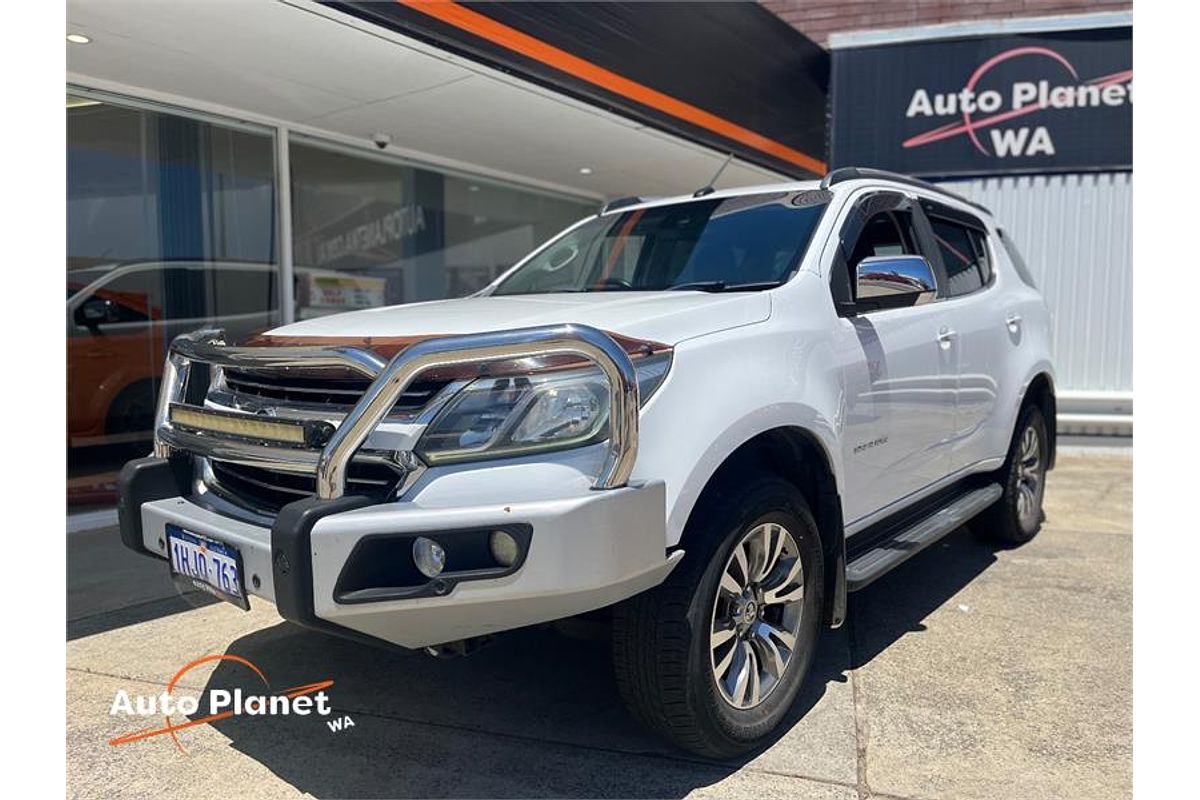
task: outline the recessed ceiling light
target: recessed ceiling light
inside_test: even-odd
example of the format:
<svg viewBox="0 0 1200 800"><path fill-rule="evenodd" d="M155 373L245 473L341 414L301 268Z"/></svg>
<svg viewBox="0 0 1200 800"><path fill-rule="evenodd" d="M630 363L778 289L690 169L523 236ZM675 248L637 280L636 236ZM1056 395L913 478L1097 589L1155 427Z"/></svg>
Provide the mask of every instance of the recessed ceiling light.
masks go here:
<svg viewBox="0 0 1200 800"><path fill-rule="evenodd" d="M68 42L76 44L87 44L92 41L90 37L79 33L67 34L66 38Z"/></svg>
<svg viewBox="0 0 1200 800"><path fill-rule="evenodd" d="M581 167L578 172L583 175L590 175L593 173L593 169L589 167Z"/></svg>
<svg viewBox="0 0 1200 800"><path fill-rule="evenodd" d="M480 187L477 185L469 185L468 190L470 192L476 192L480 191Z"/></svg>

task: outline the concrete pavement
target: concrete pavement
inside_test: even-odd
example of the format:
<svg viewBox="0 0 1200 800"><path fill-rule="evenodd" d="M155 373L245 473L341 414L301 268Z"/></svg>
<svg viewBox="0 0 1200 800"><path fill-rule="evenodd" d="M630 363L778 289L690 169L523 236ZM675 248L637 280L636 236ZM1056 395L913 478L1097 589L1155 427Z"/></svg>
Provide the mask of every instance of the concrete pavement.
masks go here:
<svg viewBox="0 0 1200 800"><path fill-rule="evenodd" d="M1131 790L1131 459L1126 453L1063 454L1049 484L1046 528L1031 545L996 551L964 528L851 599L850 622L825 636L811 677L782 735L761 754L737 764L706 763L677 751L643 731L619 705L604 641L539 629L517 632L465 659L443 661L416 654L385 652L302 630L280 621L270 604L255 601L251 613L176 592L162 565L121 550L112 529L68 536L68 788L72 797L421 797L1090 798L1127 797ZM317 717L231 718L179 732L186 756L165 736L113 747L108 739L157 722L109 716L116 691L157 693L183 664L202 655L234 653L261 667L274 690L332 677L334 717L349 716L355 725L335 734ZM261 681L242 665L223 662L188 672L180 686L262 689Z"/></svg>

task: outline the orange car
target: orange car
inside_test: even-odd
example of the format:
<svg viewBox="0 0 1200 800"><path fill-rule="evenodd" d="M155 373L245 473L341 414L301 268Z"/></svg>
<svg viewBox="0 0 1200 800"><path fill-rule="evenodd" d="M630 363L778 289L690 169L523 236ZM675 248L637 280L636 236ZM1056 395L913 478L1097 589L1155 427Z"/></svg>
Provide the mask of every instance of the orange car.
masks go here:
<svg viewBox="0 0 1200 800"><path fill-rule="evenodd" d="M68 445L72 447L129 442L149 438L166 345L177 334L216 324L235 335L264 329L278 324L277 267L267 264L185 261L155 261L114 264L68 271L67 306L68 352Z"/></svg>

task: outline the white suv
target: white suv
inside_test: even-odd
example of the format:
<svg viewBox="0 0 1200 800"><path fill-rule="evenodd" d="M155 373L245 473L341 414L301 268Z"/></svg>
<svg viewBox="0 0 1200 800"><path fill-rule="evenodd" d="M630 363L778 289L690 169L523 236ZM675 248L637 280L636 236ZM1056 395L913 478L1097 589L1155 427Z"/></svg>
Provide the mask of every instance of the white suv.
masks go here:
<svg viewBox="0 0 1200 800"><path fill-rule="evenodd" d="M494 633L594 611L611 617L615 669L622 693L637 716L684 747L707 756L730 757L759 745L783 718L802 685L822 628L842 623L847 597L978 514L982 529L1006 543L1026 542L1039 530L1046 470L1053 465L1055 408L1049 313L1011 243L986 210L930 184L852 167L824 179L650 201L622 200L570 228L471 298L359 311L291 324L238 343L211 329L177 338L167 359L151 457L129 463L121 473L120 536L131 549L165 560L176 580L247 608L250 594L273 602L284 619L369 642L463 653Z"/></svg>

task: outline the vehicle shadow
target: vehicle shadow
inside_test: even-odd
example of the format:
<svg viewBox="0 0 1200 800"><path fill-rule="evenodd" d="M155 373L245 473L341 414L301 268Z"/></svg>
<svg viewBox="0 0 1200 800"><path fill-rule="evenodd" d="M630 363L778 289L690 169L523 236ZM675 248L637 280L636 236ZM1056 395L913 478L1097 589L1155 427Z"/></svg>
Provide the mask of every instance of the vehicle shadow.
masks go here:
<svg viewBox="0 0 1200 800"><path fill-rule="evenodd" d="M469 657L445 660L410 652L378 649L282 623L235 640L227 651L253 662L265 673L273 691L326 679L336 682L328 691L333 713L328 717L232 717L213 723L232 745L299 790L317 797L679 797L731 774L750 759L727 763L705 762L673 748L644 730L622 707L611 670L607 642L599 637L575 638L544 628L515 631ZM847 681L849 670L867 663L899 638L925 630L922 620L995 562L995 551L962 529L851 598L851 623L824 635L809 680L776 738L786 735L822 699L831 683ZM205 687L262 692L261 680L240 663L221 662ZM327 723L348 716L354 725L333 733Z"/></svg>
<svg viewBox="0 0 1200 800"><path fill-rule="evenodd" d="M122 545L116 528L111 527L67 535L67 603L66 637L68 641L163 617L218 602L215 598L195 591L181 591L169 576L166 561L135 555Z"/></svg>

